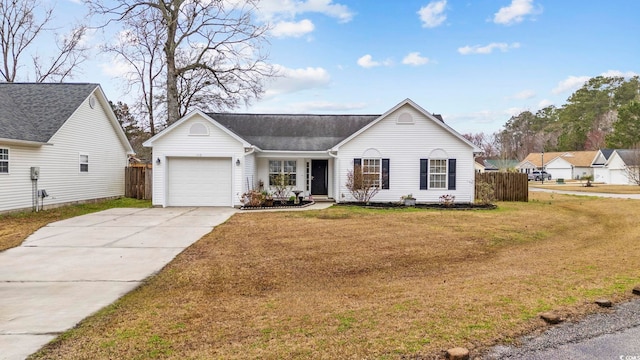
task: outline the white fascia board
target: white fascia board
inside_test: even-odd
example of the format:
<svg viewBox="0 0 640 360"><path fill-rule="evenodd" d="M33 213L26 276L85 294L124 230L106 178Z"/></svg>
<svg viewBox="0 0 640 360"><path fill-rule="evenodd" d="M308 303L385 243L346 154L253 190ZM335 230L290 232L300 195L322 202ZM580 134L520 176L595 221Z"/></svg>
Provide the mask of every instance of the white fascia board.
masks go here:
<svg viewBox="0 0 640 360"><path fill-rule="evenodd" d="M337 152L340 147L353 139L401 107L405 105L409 105L442 128L449 132L463 142L472 148L474 154L478 154L482 153L482 150L465 138L452 128L442 121L436 118L430 113L410 99L407 98L396 105L373 121L368 124L329 150Z"/></svg>
<svg viewBox="0 0 640 360"><path fill-rule="evenodd" d="M154 136L143 143L143 147L152 147L154 142L159 139L163 137L181 124L188 120L194 116L199 115L224 132L228 135L242 144L246 149L253 146L245 140L229 130L229 129L223 126L201 110L197 109L190 112L180 119Z"/></svg>

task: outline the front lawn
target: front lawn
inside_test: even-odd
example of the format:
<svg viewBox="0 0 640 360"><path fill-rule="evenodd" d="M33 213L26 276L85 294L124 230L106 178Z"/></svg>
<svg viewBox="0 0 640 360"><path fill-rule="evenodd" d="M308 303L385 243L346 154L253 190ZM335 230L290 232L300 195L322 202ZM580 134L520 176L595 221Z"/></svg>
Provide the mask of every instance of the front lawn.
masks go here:
<svg viewBox="0 0 640 360"><path fill-rule="evenodd" d="M18 246L31 234L40 228L52 222L58 221L73 217L117 207L151 207L150 201L146 201L127 198L121 198L119 199L75 205L65 206L38 212L29 211L25 212L5 214L0 214L0 251Z"/></svg>
<svg viewBox="0 0 640 360"><path fill-rule="evenodd" d="M600 310L591 302L603 296L618 302L629 298L633 286L640 282L639 202L634 200L587 198L532 192L529 203L500 203L498 210L453 211L402 209L371 210L354 207L335 207L321 211L238 214L179 255L170 265L135 291L63 335L32 359L310 359L363 359L430 358L453 346L470 347L476 355L482 348L500 342L510 342L520 335L545 326L538 313L552 309L569 318Z"/></svg>

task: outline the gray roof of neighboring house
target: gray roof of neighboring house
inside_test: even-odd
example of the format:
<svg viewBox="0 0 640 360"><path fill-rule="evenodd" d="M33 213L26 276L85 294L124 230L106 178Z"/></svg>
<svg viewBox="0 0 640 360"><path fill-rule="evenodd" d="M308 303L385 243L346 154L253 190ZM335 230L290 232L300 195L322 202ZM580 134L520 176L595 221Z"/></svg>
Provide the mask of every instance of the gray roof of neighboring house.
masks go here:
<svg viewBox="0 0 640 360"><path fill-rule="evenodd" d="M381 115L325 115L281 114L246 114L224 113L209 113L210 117L225 127L248 142L264 150L303 151L325 151L331 148L379 117Z"/></svg>
<svg viewBox="0 0 640 360"><path fill-rule="evenodd" d="M632 149L617 149L615 150L627 166L639 166L640 164L640 150Z"/></svg>
<svg viewBox="0 0 640 360"><path fill-rule="evenodd" d="M46 143L75 111L80 105L99 85L87 83L0 83L0 138Z"/></svg>

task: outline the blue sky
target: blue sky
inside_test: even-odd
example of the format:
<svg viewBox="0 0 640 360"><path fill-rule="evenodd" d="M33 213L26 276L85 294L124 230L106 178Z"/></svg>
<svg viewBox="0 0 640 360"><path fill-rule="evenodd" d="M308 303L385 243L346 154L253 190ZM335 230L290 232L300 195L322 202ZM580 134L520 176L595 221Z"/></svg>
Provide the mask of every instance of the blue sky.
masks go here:
<svg viewBox="0 0 640 360"><path fill-rule="evenodd" d="M268 49L270 61L286 76L269 82L263 99L236 111L244 112L381 114L405 98L411 98L428 111L442 114L446 122L461 133L497 131L511 116L523 110L535 111L550 104L560 105L589 78L598 75L634 76L640 73L640 20L640 0L592 1L564 0L495 0L473 1L442 0L430 1L401 0L262 0L259 21L269 21L273 27ZM111 100L127 100L110 59L96 54L73 81L100 82ZM57 7L57 11L79 14L85 10L79 2L64 0ZM95 45L100 41L97 36L90 42Z"/></svg>

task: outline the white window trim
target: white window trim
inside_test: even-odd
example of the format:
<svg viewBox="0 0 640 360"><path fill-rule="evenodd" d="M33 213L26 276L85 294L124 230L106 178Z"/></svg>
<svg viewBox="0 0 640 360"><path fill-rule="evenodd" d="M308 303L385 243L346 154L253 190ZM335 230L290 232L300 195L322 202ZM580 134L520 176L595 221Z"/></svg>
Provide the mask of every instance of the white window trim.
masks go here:
<svg viewBox="0 0 640 360"><path fill-rule="evenodd" d="M296 187L298 182L298 167L297 160L293 159L284 159L280 160L270 159L268 161L268 176L269 186L272 186L271 181L271 175L276 173L272 173L270 164L272 161L281 163L280 164L280 170L279 174L287 174L287 172L285 172L285 162L290 161L294 162L295 164L295 172L288 172L288 174L293 175L294 175L293 180L294 178L295 184L293 185L288 185L291 186Z"/></svg>
<svg viewBox="0 0 640 360"><path fill-rule="evenodd" d="M79 173L89 173L90 165L90 157L88 153L79 153L78 159L79 163L78 167ZM85 164L87 165L87 171L82 171L82 165L86 165ZM85 162L82 161L82 157L85 156L87 157L87 161Z"/></svg>
<svg viewBox="0 0 640 360"><path fill-rule="evenodd" d="M361 170L363 178L364 180L366 177L366 175L371 174L378 174L377 179L375 184L371 184L371 187L380 188L382 187L382 160L383 159L375 157L377 158L362 158L361 163ZM370 161L377 161L377 164L373 165L377 167L377 172L370 172L364 170L369 168L370 167L365 165L365 162L369 162Z"/></svg>
<svg viewBox="0 0 640 360"><path fill-rule="evenodd" d="M2 159L0 159L1 162L6 162L7 164L7 172L0 172L0 175L6 175L10 174L10 167L11 157L10 152L11 154L10 148L6 147L0 147L0 150L6 150L7 152L7 158L6 160Z"/></svg>
<svg viewBox="0 0 640 360"><path fill-rule="evenodd" d="M438 158L434 158L436 159L429 159L428 168L428 189L439 190L444 190L448 189L448 159ZM434 173L431 163L433 161L444 161L445 163L444 169L444 173ZM444 175L444 186L442 187L436 187L433 185L432 180L431 181L433 175Z"/></svg>

